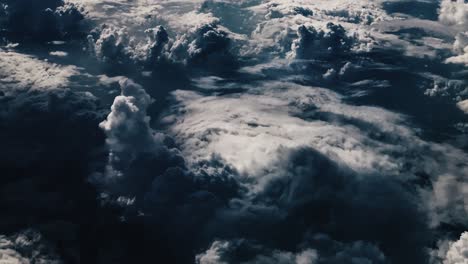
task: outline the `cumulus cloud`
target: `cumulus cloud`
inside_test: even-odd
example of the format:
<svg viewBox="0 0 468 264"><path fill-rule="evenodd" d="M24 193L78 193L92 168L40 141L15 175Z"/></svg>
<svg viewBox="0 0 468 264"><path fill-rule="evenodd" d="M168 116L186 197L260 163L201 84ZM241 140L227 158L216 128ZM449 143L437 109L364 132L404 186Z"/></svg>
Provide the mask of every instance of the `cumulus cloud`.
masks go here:
<svg viewBox="0 0 468 264"><path fill-rule="evenodd" d="M176 123L173 128L178 138L184 138L183 146L187 146L187 154L195 159L208 158L211 152L219 153L228 162L232 164L242 173L247 171L252 175L266 167L277 157L274 153L282 147L314 146L325 153L333 153L344 162L359 171L367 171L376 166L385 171L398 171L401 164L391 160L390 155L377 155L377 147L367 148L369 141L359 130L374 127L382 129L379 133L389 133L388 140L400 140L402 135L411 136L413 132L398 123L403 122L402 117L382 109L365 107L359 107L343 104L339 95L328 90L317 88L311 88L289 83L272 83L266 82L257 90L237 96L233 95L217 97L201 97L195 93L179 91L174 94L182 104L180 109L186 113L183 122ZM343 115L343 121L348 120L363 119L364 124L353 123L356 127L341 127L338 117ZM245 142L241 145L249 147L238 148L240 142ZM384 148L389 147L395 151L400 151L384 144ZM274 132L269 130L275 126ZM184 135L192 135L188 139ZM319 119L312 119L315 115ZM380 145L376 139L375 144ZM398 139L392 138L397 135Z"/></svg>
<svg viewBox="0 0 468 264"><path fill-rule="evenodd" d="M325 244L334 244L333 248L330 252L324 251L324 255L319 254L315 249L308 248L294 252L268 248L268 247L254 242L243 239L224 241L218 240L213 242L210 247L204 252L196 255L196 264L228 264L232 263L253 264L265 264L269 263L292 264L345 263L343 262L360 263L387 263L385 257L378 248L368 243L360 242L356 242L348 244L342 244L330 241L323 236L321 238L317 237L317 246L321 247Z"/></svg>
<svg viewBox="0 0 468 264"><path fill-rule="evenodd" d="M347 35L345 30L342 26L329 23L326 25L327 31L318 31L313 27L309 29L305 26L300 26L297 31L298 39L293 42L292 46L291 57L298 59L304 59L323 58L324 56L331 55L336 56L350 51L353 44L353 39Z"/></svg>
<svg viewBox="0 0 468 264"><path fill-rule="evenodd" d="M433 194L431 197L430 205L437 214L432 217L438 220L438 222L451 222L462 223L468 216L468 183L465 178L458 178L452 175L441 175L433 184Z"/></svg>
<svg viewBox="0 0 468 264"><path fill-rule="evenodd" d="M453 49L455 53L459 54L458 56L454 56L447 59L446 62L451 63L458 63L468 65L468 30L467 32L463 32L458 34L455 38L455 41L453 45ZM468 10L467 13L468 15Z"/></svg>
<svg viewBox="0 0 468 264"><path fill-rule="evenodd" d="M0 186L0 208L9 213L0 220L0 233L13 234L33 226L65 262L106 263L145 263L154 260L166 263L287 263L304 264L339 263L428 263L428 249L445 240L440 259L445 259L453 238L466 228L468 159L463 131L455 129L455 125L465 123L466 82L463 67L444 62L462 62L466 53L465 4L460 1L442 1L437 22L437 1L298 0L252 1L163 1L127 0L0 1L0 20L4 47L0 54L0 158L3 180ZM12 243L14 235L4 235L8 257L30 262L35 258ZM80 29L83 16L92 28L86 41L66 41ZM62 42L26 43L25 38ZM30 28L30 23L10 24L20 18L38 25ZM452 258L465 254L454 246Z"/></svg>
<svg viewBox="0 0 468 264"><path fill-rule="evenodd" d="M309 249L296 253L268 249L254 243L244 240L235 240L231 241L214 241L206 251L196 256L196 264L227 264L231 263L254 264L265 264L269 263L288 264L313 264L318 263L317 261L318 257L316 251Z"/></svg>
<svg viewBox="0 0 468 264"><path fill-rule="evenodd" d="M112 26L109 26L104 24L99 32L99 36L95 41L92 35L89 35L88 37L91 53L104 62L120 64L128 62L128 49L129 49L128 45L129 40L127 35L122 28L118 29Z"/></svg>
<svg viewBox="0 0 468 264"><path fill-rule="evenodd" d="M205 24L199 26L196 28L176 39L170 50L170 58L176 61L180 61L195 67L207 67L212 69L221 68L229 68L231 64L231 68L235 63L235 59L231 51L231 40L228 35L228 33L219 28L216 24ZM220 67L221 64L224 67Z"/></svg>
<svg viewBox="0 0 468 264"><path fill-rule="evenodd" d="M232 94L217 96L202 96L193 92L179 91L174 94L181 105L173 113L175 120L171 125L172 133L179 141L190 168L196 169L200 161L209 159L211 155L218 155L239 173L238 180L248 187L250 199L233 201L231 209L226 209L221 218L234 226L236 222L248 222L252 229L237 227L258 239L263 233L252 235L251 230L268 229L270 225L285 218L291 220L297 215L285 217L298 209L297 217L305 217L302 208L327 216L322 224L320 218L311 216L309 226L320 226L330 222L336 226L341 237L345 230L350 230L346 239L380 241L383 251L394 262L426 260L424 250L410 251L392 248L394 241L386 231L401 232L401 236L412 236L407 241L414 244L403 248L422 248L429 238L425 234L429 228L446 222L462 224L466 217L464 184L467 167L466 155L460 150L447 145L425 142L405 123L405 117L382 109L347 105L340 96L325 89L306 87L289 83L274 83L268 82L256 89L249 87L241 94ZM387 220L394 217L397 224L399 218L412 220L402 225L388 226ZM408 191L402 186L415 182L424 181L428 178L429 184L416 184L414 191ZM365 224L362 216L368 213L370 221ZM380 200L373 190L384 193ZM376 220L375 215L383 216L382 221ZM360 215L359 220L354 220L353 214ZM282 240L288 240L284 234ZM288 222L287 226L296 225Z"/></svg>
<svg viewBox="0 0 468 264"><path fill-rule="evenodd" d="M54 251L52 247L45 241L39 232L29 229L10 236L0 235L0 262L5 263L25 264L34 263L43 264L48 263L55 264L59 264L63 263Z"/></svg>
<svg viewBox="0 0 468 264"><path fill-rule="evenodd" d="M110 65L120 65L125 67L132 64L139 66L143 68L153 70L159 66L171 64L175 65L180 64L185 66L186 71L190 71L197 68L214 71L233 70L236 66L236 60L233 53L232 41L227 32L221 29L215 24L202 24L179 35L171 36L169 34L163 26L159 26L145 29L146 38L135 36L129 33L127 28L122 28L104 24L94 35L89 35L88 40L91 54L95 55L98 59ZM223 64L223 68L218 66Z"/></svg>
<svg viewBox="0 0 468 264"><path fill-rule="evenodd" d="M147 109L152 102L152 99L141 86L128 79L124 79L119 82L121 89L121 94L115 98L110 112L105 121L101 122L99 126L106 134L106 140L109 150L109 162L107 172L105 176L110 182L117 177L122 176L122 171L125 171L138 156L143 153L159 153L163 145L163 135L159 134L152 130L149 123L151 118L147 115Z"/></svg>
<svg viewBox="0 0 468 264"><path fill-rule="evenodd" d="M457 106L464 112L468 114L468 100L463 100L465 101L459 101L461 102L457 103Z"/></svg>
<svg viewBox="0 0 468 264"><path fill-rule="evenodd" d="M455 38L455 41L453 47L454 51L459 55L451 57L446 60L447 63L456 63L468 65L468 40L466 29L468 26L468 4L463 0L458 0L454 1L448 0L443 0L440 5L439 16L439 20L443 23L453 27L460 32Z"/></svg>
<svg viewBox="0 0 468 264"><path fill-rule="evenodd" d="M79 68L72 65L64 66L38 59L33 56L22 54L17 52L1 50L0 48L0 90L5 93L11 93L20 90L44 90L65 88L71 84L70 77L81 74Z"/></svg>
<svg viewBox="0 0 468 264"><path fill-rule="evenodd" d="M468 260L468 233L464 232L466 233L463 233L458 241L452 243L447 253L446 258L443 263L446 264L451 264L466 263Z"/></svg>
<svg viewBox="0 0 468 264"><path fill-rule="evenodd" d="M468 4L466 4L464 0L443 0L441 3L439 13L439 20L444 23L451 25L459 26L462 28L468 26Z"/></svg>
<svg viewBox="0 0 468 264"><path fill-rule="evenodd" d="M152 63L158 62L161 58L159 58L163 55L163 51L165 47L165 46L169 40L168 35L164 27L160 26L158 26L158 27L150 29L148 29L144 32L148 34L148 36L149 40L147 45L148 46L142 49L147 50L146 59L147 62L151 64Z"/></svg>
<svg viewBox="0 0 468 264"><path fill-rule="evenodd" d="M0 166L2 170L2 182L0 186L0 208L8 212L0 222L0 233L5 234L12 234L28 228L40 229L41 236L36 232L28 232L0 238L0 248L5 251L0 254L15 259L21 263L54 263L55 258L49 259L42 253L40 236L48 239L51 247L61 244L57 254L72 262L79 261L80 243L78 226L93 219L91 211L95 203L96 195L87 182L87 177L93 168L104 161L105 157L100 149L104 148L104 135L97 126L104 116L97 99L87 93L53 89L17 92L13 95L0 95L0 143L3 147L0 151Z"/></svg>
<svg viewBox="0 0 468 264"><path fill-rule="evenodd" d="M3 12L6 16L0 25L5 28L12 38L30 38L40 40L53 40L62 38L69 35L73 35L78 34L79 24L84 18L83 9L73 3L60 0L50 0L38 2L27 0L14 1L4 0L0 2L4 8Z"/></svg>

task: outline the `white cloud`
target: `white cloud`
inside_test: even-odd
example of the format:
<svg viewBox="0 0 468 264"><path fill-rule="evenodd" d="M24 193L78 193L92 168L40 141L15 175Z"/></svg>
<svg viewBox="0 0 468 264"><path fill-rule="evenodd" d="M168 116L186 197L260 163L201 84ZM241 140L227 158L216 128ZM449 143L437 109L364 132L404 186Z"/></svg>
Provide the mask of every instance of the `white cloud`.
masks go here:
<svg viewBox="0 0 468 264"><path fill-rule="evenodd" d="M71 84L70 77L81 74L79 68L75 66L69 65L64 66L48 62L48 61L38 59L32 56L10 51L5 51L0 49L0 78L1 90L7 93L20 89L21 90L41 90L65 88Z"/></svg>
<svg viewBox="0 0 468 264"><path fill-rule="evenodd" d="M457 105L461 110L467 114L468 114L468 100L463 100L465 101L461 101L457 103Z"/></svg>
<svg viewBox="0 0 468 264"><path fill-rule="evenodd" d="M316 251L311 249L307 249L297 253L287 252L288 251L273 250L269 252L260 253L249 260L241 262L243 264L265 264L269 263L284 264L313 264L317 263L318 255ZM234 242L217 240L212 243L209 249L202 253L196 256L196 264L233 264L238 262L230 259L233 253L231 252L235 247Z"/></svg>
<svg viewBox="0 0 468 264"><path fill-rule="evenodd" d="M455 40L453 47L454 50L458 55L450 57L445 61L448 63L464 64L468 67L468 4L463 0L458 0L454 1L450 0L444 0L441 2L439 20L443 23L447 25L452 26L456 30L460 32L456 35Z"/></svg>
<svg viewBox="0 0 468 264"><path fill-rule="evenodd" d="M453 49L455 53L459 54L458 56L454 56L447 59L446 62L449 63L453 63L464 64L468 67L468 31L466 32L462 32L458 34L455 38L455 41L453 45Z"/></svg>
<svg viewBox="0 0 468 264"><path fill-rule="evenodd" d="M115 181L129 165L136 158L138 154L146 152L157 153L162 145L162 135L153 131L149 124L150 118L146 112L148 107L152 101L152 99L141 86L128 79L124 79L119 82L121 89L121 95L116 97L106 120L99 124L107 136L106 140L109 150L109 162L106 174L104 179L96 179L99 181Z"/></svg>
<svg viewBox="0 0 468 264"><path fill-rule="evenodd" d="M443 23L450 25L458 26L464 28L468 27L468 4L463 0L443 0L441 3L439 13L439 20Z"/></svg>
<svg viewBox="0 0 468 264"><path fill-rule="evenodd" d="M41 234L34 230L26 230L10 236L0 235L0 263L5 264L61 264L62 262L51 247L44 240Z"/></svg>
<svg viewBox="0 0 468 264"><path fill-rule="evenodd" d="M440 222L447 222L454 223L452 222L463 224L468 217L468 179L464 178L460 178L449 174L445 175L441 175L433 184L433 189L431 197L430 195L429 205L431 208L433 213L432 218L432 225L436 226Z"/></svg>
<svg viewBox="0 0 468 264"><path fill-rule="evenodd" d="M68 53L67 52L59 51L53 51L49 53L51 56L64 57L68 56Z"/></svg>
<svg viewBox="0 0 468 264"><path fill-rule="evenodd" d="M443 262L443 264L464 264L468 263L468 232L464 232L461 236L459 240L450 244L446 257Z"/></svg>
<svg viewBox="0 0 468 264"><path fill-rule="evenodd" d="M300 147L309 147L317 150L339 164L343 164L359 173L387 175L403 181L416 178L415 174L423 172L430 176L438 184L435 192L423 193L428 196L426 208L431 212L433 225L446 220L461 222L467 210L463 206L466 202L466 176L468 172L468 158L463 151L448 145L427 142L419 138L417 130L410 128L405 116L375 107L349 105L344 102L342 96L328 90L316 87L308 87L285 82L266 82L255 87L244 87L250 90L241 94L217 96L202 96L194 92L186 91L178 91L173 94L178 104L167 118L171 123L170 132L181 144L183 154L192 169L196 170L200 161L208 160L214 155L221 157L226 163L234 167L242 177L249 177L255 181L249 184L252 194L262 191L265 185L273 179L282 176L280 164L289 156L290 150ZM458 186L457 192L444 187ZM446 185L447 180L455 184Z"/></svg>
<svg viewBox="0 0 468 264"><path fill-rule="evenodd" d="M229 245L229 241L217 241L213 242L210 248L205 252L196 256L196 263L199 264L228 264L227 262L223 261L222 260L222 255L221 255L223 251L224 250L228 249Z"/></svg>

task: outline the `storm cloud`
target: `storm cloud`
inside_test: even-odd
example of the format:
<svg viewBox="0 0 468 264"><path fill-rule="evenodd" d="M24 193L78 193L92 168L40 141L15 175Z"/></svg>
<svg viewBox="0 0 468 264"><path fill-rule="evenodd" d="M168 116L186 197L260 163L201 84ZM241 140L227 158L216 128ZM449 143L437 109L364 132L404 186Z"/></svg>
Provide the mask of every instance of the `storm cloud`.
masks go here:
<svg viewBox="0 0 468 264"><path fill-rule="evenodd" d="M113 263L284 264L399 263L457 264L467 262L468 176L468 116L467 45L468 5L465 1L269 0L96 1L92 0L0 1L0 210L0 263Z"/></svg>

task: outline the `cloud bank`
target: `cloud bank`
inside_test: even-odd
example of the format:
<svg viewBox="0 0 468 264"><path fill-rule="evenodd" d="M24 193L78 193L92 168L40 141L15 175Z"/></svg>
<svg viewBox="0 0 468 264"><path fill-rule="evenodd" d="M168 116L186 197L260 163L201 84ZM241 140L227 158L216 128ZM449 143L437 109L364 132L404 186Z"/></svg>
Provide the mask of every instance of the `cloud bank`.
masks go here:
<svg viewBox="0 0 468 264"><path fill-rule="evenodd" d="M340 264L345 263L463 263L466 259L468 167L467 62L467 4L463 1L248 0L238 1L210 0L153 1L139 0L0 1L0 195L0 209L5 213L0 220L0 261L16 263L194 263L203 264L246 263Z"/></svg>

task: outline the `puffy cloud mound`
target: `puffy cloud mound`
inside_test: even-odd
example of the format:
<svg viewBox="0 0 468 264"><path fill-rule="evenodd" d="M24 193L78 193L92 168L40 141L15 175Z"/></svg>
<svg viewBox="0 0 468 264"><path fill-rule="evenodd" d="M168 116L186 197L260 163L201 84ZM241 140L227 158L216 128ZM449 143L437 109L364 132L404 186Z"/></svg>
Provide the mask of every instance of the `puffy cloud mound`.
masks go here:
<svg viewBox="0 0 468 264"><path fill-rule="evenodd" d="M167 58L166 50L169 39L168 34L163 26L159 26L145 30L147 38L140 39L132 36L127 32L127 28L116 27L116 26L104 24L92 34L88 36L88 45L91 52L97 59L110 65L115 64L120 67L134 64L149 67Z"/></svg>
<svg viewBox="0 0 468 264"><path fill-rule="evenodd" d="M453 45L453 49L455 53L459 54L458 56L454 56L447 59L446 62L451 63L456 63L468 65L468 31L466 32L462 32L457 34L455 41Z"/></svg>
<svg viewBox="0 0 468 264"><path fill-rule="evenodd" d="M129 40L126 32L122 29L117 29L116 27L110 26L104 24L98 33L97 39L95 40L93 35L88 35L88 40L91 52L100 60L104 62L111 63L122 64L128 62L129 54Z"/></svg>
<svg viewBox="0 0 468 264"><path fill-rule="evenodd" d="M443 0L440 5L439 16L439 20L443 23L450 26L456 28L454 29L461 32L457 34L453 47L454 51L459 55L451 57L446 60L447 63L455 63L468 65L468 3L463 0L458 0L454 1L450 0Z"/></svg>
<svg viewBox="0 0 468 264"><path fill-rule="evenodd" d="M229 240L215 240L208 249L196 256L196 264L231 264L235 263L248 264L267 264L271 263L286 264L330 264L353 263L363 263L384 264L388 263L383 253L375 246L369 243L359 241L351 243L341 243L331 240L324 235L317 235L313 244L321 250L309 248L300 249L296 252L292 252L284 250L273 249L255 242L243 239Z"/></svg>
<svg viewBox="0 0 468 264"><path fill-rule="evenodd" d="M332 23L328 23L325 30L317 30L313 27L309 28L303 25L299 27L297 31L298 37L292 44L292 50L290 56L297 59L318 59L333 56L338 56L350 51L354 42L353 38L347 35L346 30L341 25L337 25Z"/></svg>
<svg viewBox="0 0 468 264"><path fill-rule="evenodd" d="M430 220L438 223L458 223L464 227L465 211L465 196L466 154L452 147L424 141L407 125L404 116L379 108L349 105L337 94L325 89L282 83L266 82L241 93L207 96L187 91L179 91L174 94L182 104L174 116L177 120L172 128L190 167L196 170L200 161L214 154L220 156L224 162L235 167L240 175L233 174L250 189L249 195L231 203L229 208L220 213L219 228L231 234L213 236L226 239L234 236L265 241L280 241L297 245L297 238L310 228L313 234L324 232L337 241L378 241L378 247L392 263L426 263L425 247L431 244ZM418 192L424 189L429 191L429 197L421 199ZM425 205L434 205L426 212ZM322 257L323 251L316 248ZM404 224L398 219L405 219Z"/></svg>
<svg viewBox="0 0 468 264"><path fill-rule="evenodd" d="M152 64L161 60L165 46L169 40L168 34L163 26L159 26L157 27L148 29L144 32L148 34L148 43L144 49L148 52L146 52L146 59L147 63Z"/></svg>
<svg viewBox="0 0 468 264"><path fill-rule="evenodd" d="M443 0L441 3L439 13L439 20L444 23L450 25L460 26L462 28L466 28L468 25L468 5L465 0Z"/></svg>
<svg viewBox="0 0 468 264"><path fill-rule="evenodd" d="M468 218L468 182L466 178L449 175L443 175L433 182L433 186L432 195L430 200L430 207L437 213L432 217L442 222L453 222L463 224L464 220Z"/></svg>
<svg viewBox="0 0 468 264"><path fill-rule="evenodd" d="M20 91L24 92L30 90L42 91L64 89L72 85L71 78L73 76L79 75L80 71L77 67L70 65L61 65L44 61L32 56L10 51L5 51L0 49L0 91L8 95Z"/></svg>
<svg viewBox="0 0 468 264"><path fill-rule="evenodd" d="M0 209L7 212L0 221L0 234L8 234L32 227L37 228L45 238L55 245L61 244L58 254L73 263L79 262L80 243L79 238L79 226L85 224L93 218L96 194L86 181L93 168L106 160L101 150L104 146L104 135L98 126L104 115L97 99L87 93L74 92L67 90L19 92L12 96L0 96L0 164L2 179L0 186ZM41 262L32 255L35 245L23 250L21 245L15 245L14 250L24 258L34 263L52 263L47 261Z"/></svg>
<svg viewBox="0 0 468 264"><path fill-rule="evenodd" d="M215 24L203 24L176 39L173 44L170 50L170 56L173 60L183 62L191 66L199 67L218 70L228 70L237 64L231 52L232 48L230 39L227 32L221 29Z"/></svg>
<svg viewBox="0 0 468 264"><path fill-rule="evenodd" d="M157 133L149 126L150 118L147 114L147 109L152 102L152 98L147 94L143 87L128 79L120 80L121 94L114 99L110 112L105 121L101 122L99 126L105 132L107 145L109 149L109 165L106 177L110 179L121 176L122 172L129 168L130 164L138 158L142 153L157 154L163 149L163 135Z"/></svg>
<svg viewBox="0 0 468 264"><path fill-rule="evenodd" d="M72 3L61 0L47 0L43 1L27 0L2 0L0 3L4 8L3 12L6 17L1 21L0 27L4 27L8 33L14 38L30 38L40 40L49 40L60 39L67 36L76 34L79 26L80 21L84 19L83 13L83 9Z"/></svg>
<svg viewBox="0 0 468 264"><path fill-rule="evenodd" d="M468 263L468 232L464 232L466 233L463 233L458 241L451 243L447 253L446 256L445 261L444 259L443 264L464 264Z"/></svg>
<svg viewBox="0 0 468 264"><path fill-rule="evenodd" d="M85 5L88 19L98 27L88 37L92 59L85 58L81 41L54 41L37 45L6 44L0 54L0 211L7 212L0 218L0 254L22 262L40 262L37 254L23 249L17 233L29 227L36 229L66 263L184 263L215 264L232 263L257 264L428 263L427 248L467 226L466 176L468 171L465 136L452 132L452 121L465 121L452 113L463 115L454 104L465 110L464 80L465 72L451 71L463 67L443 64L441 58L451 50L450 40L459 32L453 48L459 57L467 53L462 1L274 0L182 0L178 1L80 0L0 0L0 23L13 35L12 17L24 19L37 25L26 29L27 22L18 24L17 34L42 39L65 38L76 31L83 14L69 1ZM436 82L433 93L445 92L448 103L434 104L434 97L424 97L422 90ZM448 26L426 19L427 6L432 20L441 1L441 20ZM461 241L454 243L452 260L465 255ZM173 93L176 100L166 99L167 92L183 88ZM13 12L22 2L25 12ZM85 90L89 93L71 92L65 88ZM39 54L21 56L20 51ZM385 6L388 2L396 3L396 8ZM42 248L34 241L32 248ZM442 262L450 245L441 256Z"/></svg>
<svg viewBox="0 0 468 264"><path fill-rule="evenodd" d="M43 238L39 232L29 229L10 236L0 235L0 263L13 264L28 264L32 263L39 264L44 264L48 263L53 264L59 264L63 263L56 254L48 243Z"/></svg>
<svg viewBox="0 0 468 264"><path fill-rule="evenodd" d="M223 241L214 241L206 251L196 256L196 264L230 264L234 263L249 264L266 264L270 263L285 264L316 264L318 257L316 251L308 249L295 253L284 251L267 249L261 245L246 240L240 239L241 240Z"/></svg>
<svg viewBox="0 0 468 264"><path fill-rule="evenodd" d="M110 65L117 65L120 67L127 67L130 65L136 65L146 69L154 70L159 65L184 65L186 70L199 69L215 71L225 71L234 69L237 65L233 52L232 40L231 40L226 30L220 29L214 22L197 26L194 28L175 36L170 36L166 29L162 26L151 27L144 30L146 37L136 36L128 32L128 28L104 24L92 34L88 36L89 48L91 52L97 59Z"/></svg>

